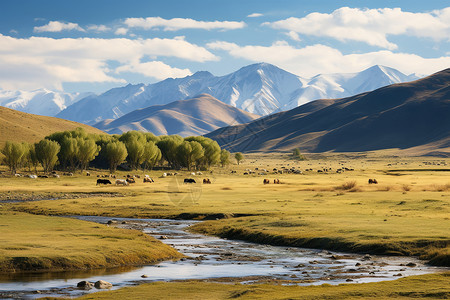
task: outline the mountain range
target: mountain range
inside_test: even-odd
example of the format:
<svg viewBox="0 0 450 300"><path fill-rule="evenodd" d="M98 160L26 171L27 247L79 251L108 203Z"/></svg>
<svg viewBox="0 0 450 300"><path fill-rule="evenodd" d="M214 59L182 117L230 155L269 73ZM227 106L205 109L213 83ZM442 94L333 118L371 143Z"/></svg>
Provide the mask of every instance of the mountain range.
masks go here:
<svg viewBox="0 0 450 300"><path fill-rule="evenodd" d="M46 116L54 116L79 100L93 93L73 93L57 92L44 89L39 89L32 91L14 91L0 90L0 106L7 107L16 110L29 113Z"/></svg>
<svg viewBox="0 0 450 300"><path fill-rule="evenodd" d="M168 135L177 134L185 137L187 136L202 135L222 127L250 122L260 117L226 104L207 94L201 94L191 99L175 101L165 105L155 105L140 109L135 110L117 119L111 119L103 120L93 126L111 134L120 134L132 130L151 132L156 135Z"/></svg>
<svg viewBox="0 0 450 300"><path fill-rule="evenodd" d="M310 79L306 79L283 70L273 65L265 63L259 63L244 67L228 75L216 77L205 70L183 78L167 79L157 83L145 85L145 84L130 85L112 89L100 95L91 95L80 100L58 113L57 117L89 124L94 124L107 119L117 119L132 111L154 105L163 105L177 100L188 99L205 92L225 103L251 113L265 115L294 108L300 105L316 99L344 97L371 90L390 84L409 81L418 78L414 75L405 75L394 69L377 65L358 73L318 75Z"/></svg>
<svg viewBox="0 0 450 300"><path fill-rule="evenodd" d="M223 147L231 151L251 152L256 151L291 151L298 146L302 151L315 152L335 151L339 152L356 151L365 151L394 148L406 149L420 146L423 150L431 152L437 149L450 149L450 69L446 69L425 78L410 82L390 85L368 92L345 98L326 100L316 100L291 110L270 115L246 124L222 128L205 135L215 140Z"/></svg>

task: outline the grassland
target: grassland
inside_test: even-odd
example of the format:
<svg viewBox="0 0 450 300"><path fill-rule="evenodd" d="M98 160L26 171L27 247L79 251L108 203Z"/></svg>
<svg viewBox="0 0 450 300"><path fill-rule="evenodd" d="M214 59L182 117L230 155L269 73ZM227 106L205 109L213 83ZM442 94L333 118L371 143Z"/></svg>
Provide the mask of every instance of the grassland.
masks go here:
<svg viewBox="0 0 450 300"><path fill-rule="evenodd" d="M180 258L181 254L172 248L138 231L119 229L94 223L59 217L40 216L0 209L0 273L5 273L27 271L48 271L69 270L114 267L128 265L140 265L170 259Z"/></svg>
<svg viewBox="0 0 450 300"><path fill-rule="evenodd" d="M450 295L450 273L419 276L414 276L393 281L361 284L345 284L337 286L326 285L305 287L297 286L285 286L277 284L267 284L251 285L210 283L193 281L183 282L160 282L131 287L109 292L94 293L84 296L78 299L150 299L195 299L280 299L408 299L415 298L438 299L448 299Z"/></svg>
<svg viewBox="0 0 450 300"><path fill-rule="evenodd" d="M211 177L212 185L185 185L180 182L187 174L175 177L158 178L163 171L152 171L155 184L145 184L139 181L130 187L95 186L95 177L78 176L73 178L47 179L7 178L1 179L5 184L0 189L0 196L12 191L23 194L60 192L68 194L77 193L91 193L93 197L4 204L10 209L37 214L68 215L94 215L132 217L219 219L201 223L192 229L199 232L269 244L298 246L357 252L383 254L416 255L437 265L450 266L450 246L450 185L448 159L400 158L383 157L374 154L316 156L305 162L292 161L285 155L251 155L242 165L230 167L238 172L230 175L230 169L215 168L213 172L198 177ZM245 169L281 169L282 166L313 170L300 175L294 174L260 175L242 175ZM279 178L282 184L262 185L262 178ZM94 195L103 192L119 193L125 197L107 197ZM354 170L339 174L334 171L342 165ZM371 185L367 183L368 178L376 178L379 184ZM317 173L318 168L332 168L328 173Z"/></svg>

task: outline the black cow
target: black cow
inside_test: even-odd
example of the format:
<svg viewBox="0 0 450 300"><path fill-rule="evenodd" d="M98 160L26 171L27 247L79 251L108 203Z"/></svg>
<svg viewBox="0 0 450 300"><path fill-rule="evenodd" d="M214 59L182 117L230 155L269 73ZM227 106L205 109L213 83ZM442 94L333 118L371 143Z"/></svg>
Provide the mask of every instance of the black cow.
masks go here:
<svg viewBox="0 0 450 300"><path fill-rule="evenodd" d="M110 180L108 179L97 179L97 184L95 185L106 184L104 185L111 184L112 184Z"/></svg>
<svg viewBox="0 0 450 300"><path fill-rule="evenodd" d="M196 181L194 179L190 178L186 178L185 180L184 178L184 183L196 183Z"/></svg>

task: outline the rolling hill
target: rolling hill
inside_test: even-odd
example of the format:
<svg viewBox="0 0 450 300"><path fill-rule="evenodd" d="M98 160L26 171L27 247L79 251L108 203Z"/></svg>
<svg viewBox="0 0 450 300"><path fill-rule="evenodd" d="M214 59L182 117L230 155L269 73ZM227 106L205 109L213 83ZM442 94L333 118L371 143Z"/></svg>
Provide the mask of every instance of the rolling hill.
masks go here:
<svg viewBox="0 0 450 300"><path fill-rule="evenodd" d="M335 151L340 152L365 151L394 148L420 150L421 154L442 151L450 152L450 68L424 78L410 82L391 85L369 92L346 98L330 100L317 100L288 111L275 114L246 124L219 129L205 136L216 140L221 146L233 151L290 151L298 146L302 151L313 152Z"/></svg>
<svg viewBox="0 0 450 300"><path fill-rule="evenodd" d="M30 114L3 107L0 106L0 147L1 149L6 141L27 142L35 142L54 132L75 129L78 127L84 128L88 133L102 133L102 131L87 125L52 117L42 116Z"/></svg>
<svg viewBox="0 0 450 300"><path fill-rule="evenodd" d="M78 101L56 115L58 117L88 124L94 124L106 119L117 119L134 110L154 105L162 105L167 104L174 100L187 99L203 93L209 94L225 103L243 110L260 115L268 115L276 112L288 110L317 99L345 97L368 91L387 85L417 79L415 75L406 75L394 69L377 65L357 73L333 74L318 75L312 78L303 78L267 63L259 63L244 67L230 74L216 77L205 70L183 78L167 79L157 83L147 85L143 84L131 85L112 89L100 95L92 95Z"/></svg>
<svg viewBox="0 0 450 300"><path fill-rule="evenodd" d="M260 117L260 116L252 114L226 104L207 94L202 94L192 99L175 101L165 105L158 105L136 110L114 120L109 119L95 124L94 126L106 132L113 134L118 134L132 130L151 132L156 135L166 135L177 134L183 136L202 135L222 127L250 122Z"/></svg>

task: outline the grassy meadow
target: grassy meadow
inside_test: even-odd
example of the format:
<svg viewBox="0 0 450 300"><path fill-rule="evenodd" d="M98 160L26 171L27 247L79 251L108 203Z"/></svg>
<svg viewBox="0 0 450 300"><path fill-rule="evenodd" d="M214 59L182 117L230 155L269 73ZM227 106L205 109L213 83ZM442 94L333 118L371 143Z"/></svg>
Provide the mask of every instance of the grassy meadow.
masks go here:
<svg viewBox="0 0 450 300"><path fill-rule="evenodd" d="M218 167L195 177L183 170L178 176L161 177L165 171L157 170L144 172L153 177L155 183L142 183L142 177L129 186L96 186L97 175L107 173L100 170L90 170L91 176L78 173L73 177L39 179L1 177L0 202L2 213L15 218L52 218L38 215L90 215L143 218L178 218L206 220L191 229L201 233L268 244L319 248L352 252L419 256L435 265L450 266L450 159L423 157L392 157L376 152L370 153L308 155L306 161L293 160L288 154L251 154L240 164L224 168ZM189 298L216 299L232 297L271 299L278 298L296 298L300 294L307 299L327 294L329 298L400 298L448 295L449 274L421 276L374 284L313 287L286 287L275 285L256 285L248 286L198 282L158 283L85 296L86 299L118 299L128 294L139 300L149 293L168 298ZM210 178L213 184L182 184L183 179L189 177L197 179ZM281 170L293 167L303 170L303 174L274 174L273 169ZM13 245L2 248L2 258L17 252ZM88 224L91 230L113 230L106 226ZM121 172L116 175L122 178L127 174L144 175L143 171ZM40 201L5 203L12 199L31 199ZM354 170L336 173L336 169L342 167ZM72 235L51 231L61 238ZM368 184L369 178L378 180L378 184ZM267 169L267 175L257 175L263 169ZM264 185L263 178L270 179L270 184ZM172 294L162 295L170 287ZM281 184L273 184L273 179L279 179ZM244 175L249 169L257 173ZM63 219L67 222L85 222ZM328 172L316 172L328 168ZM135 245L139 249L145 245ZM424 288L419 288L420 281Z"/></svg>
<svg viewBox="0 0 450 300"><path fill-rule="evenodd" d="M157 262L163 260L180 258L182 255L170 247L153 238L138 231L120 229L94 223L65 218L33 215L0 209L0 273L5 273L27 271L55 271L114 267L128 265L139 265Z"/></svg>

